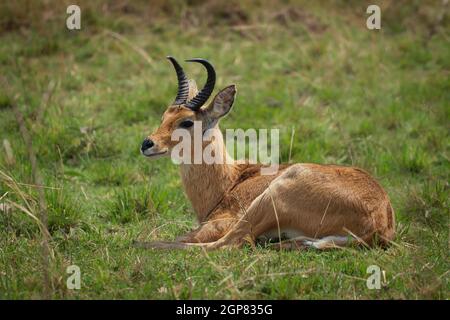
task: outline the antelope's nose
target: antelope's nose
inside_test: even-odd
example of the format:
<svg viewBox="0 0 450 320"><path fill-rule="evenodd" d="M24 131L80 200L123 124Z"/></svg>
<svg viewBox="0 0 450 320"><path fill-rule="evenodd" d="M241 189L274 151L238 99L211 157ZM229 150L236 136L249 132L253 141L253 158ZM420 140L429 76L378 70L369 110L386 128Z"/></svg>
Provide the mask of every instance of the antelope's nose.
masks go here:
<svg viewBox="0 0 450 320"><path fill-rule="evenodd" d="M141 148L142 153L143 152L148 149L153 147L154 146L154 142L151 140L147 138L143 141Z"/></svg>

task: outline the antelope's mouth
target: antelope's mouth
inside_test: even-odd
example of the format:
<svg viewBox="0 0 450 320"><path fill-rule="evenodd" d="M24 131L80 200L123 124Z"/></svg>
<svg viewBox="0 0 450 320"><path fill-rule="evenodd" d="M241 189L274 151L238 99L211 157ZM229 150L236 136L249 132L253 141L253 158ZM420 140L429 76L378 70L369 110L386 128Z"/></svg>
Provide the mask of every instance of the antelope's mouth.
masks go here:
<svg viewBox="0 0 450 320"><path fill-rule="evenodd" d="M149 150L144 150L146 151L141 151L142 154L147 157L151 158L155 157L162 156L168 153L168 150L164 150L159 152L153 152Z"/></svg>

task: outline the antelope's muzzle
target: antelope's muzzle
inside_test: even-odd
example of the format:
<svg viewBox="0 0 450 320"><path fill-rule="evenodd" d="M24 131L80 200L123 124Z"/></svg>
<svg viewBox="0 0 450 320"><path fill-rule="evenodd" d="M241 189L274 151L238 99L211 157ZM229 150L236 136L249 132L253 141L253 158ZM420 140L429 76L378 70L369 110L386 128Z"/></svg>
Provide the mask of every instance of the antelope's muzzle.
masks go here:
<svg viewBox="0 0 450 320"><path fill-rule="evenodd" d="M154 146L154 142L148 138L146 138L143 142L141 147L141 151L144 155L145 153L145 151L153 147Z"/></svg>

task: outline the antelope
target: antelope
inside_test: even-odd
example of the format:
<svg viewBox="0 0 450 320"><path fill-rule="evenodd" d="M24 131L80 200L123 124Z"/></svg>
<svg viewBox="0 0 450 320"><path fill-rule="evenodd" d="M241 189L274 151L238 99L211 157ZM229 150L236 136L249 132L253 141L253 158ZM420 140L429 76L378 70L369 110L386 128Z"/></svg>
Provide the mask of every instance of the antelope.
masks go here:
<svg viewBox="0 0 450 320"><path fill-rule="evenodd" d="M182 184L196 214L199 224L197 228L171 242L166 241L148 242L134 242L137 247L161 249L200 247L211 249L226 247L240 247L245 244L253 245L257 242L276 239L281 248L293 249L310 248L322 249L343 247L352 244L371 246L387 246L395 235L394 212L387 194L376 180L363 170L355 167L306 163L281 164L278 171L271 175L261 175L262 164L236 163L227 152L219 126L219 120L230 112L236 95L236 85L229 85L216 94L211 102L207 103L215 87L216 73L214 67L206 60L197 58L185 61L201 63L207 71L207 81L199 92L194 81L188 79L175 57L167 56L176 71L178 83L178 92L174 101L163 114L160 126L142 142L141 153L148 158L157 158L169 155L176 142L172 141L171 136L175 129L192 130L194 121L200 121L203 128L214 132L216 139L202 143L203 149L212 143L226 160L224 164L179 164Z"/></svg>

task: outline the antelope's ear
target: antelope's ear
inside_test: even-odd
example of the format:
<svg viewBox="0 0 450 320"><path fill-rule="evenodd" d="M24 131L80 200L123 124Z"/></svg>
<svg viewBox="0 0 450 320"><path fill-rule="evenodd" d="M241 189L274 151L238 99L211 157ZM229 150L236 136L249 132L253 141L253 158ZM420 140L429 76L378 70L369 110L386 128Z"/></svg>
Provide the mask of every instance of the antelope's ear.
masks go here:
<svg viewBox="0 0 450 320"><path fill-rule="evenodd" d="M213 100L205 110L210 118L217 119L222 117L226 115L230 110L233 104L235 97L236 93L236 89L235 85L230 85L222 90L215 96Z"/></svg>
<svg viewBox="0 0 450 320"><path fill-rule="evenodd" d="M195 81L196 80L191 79L189 79L188 83L189 85L189 87L188 100L194 99L193 98L197 95L198 91L197 85Z"/></svg>

